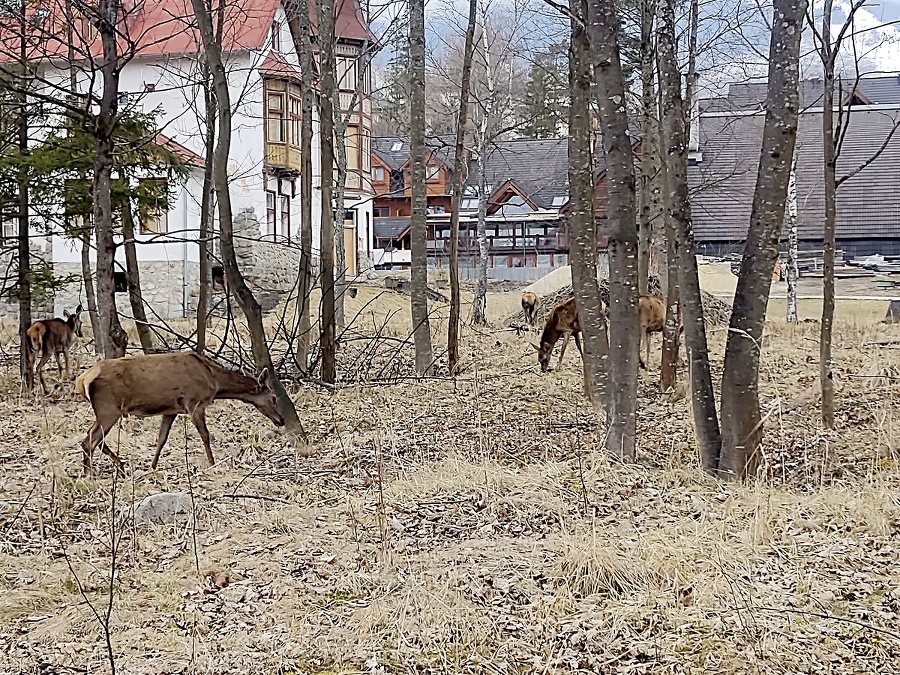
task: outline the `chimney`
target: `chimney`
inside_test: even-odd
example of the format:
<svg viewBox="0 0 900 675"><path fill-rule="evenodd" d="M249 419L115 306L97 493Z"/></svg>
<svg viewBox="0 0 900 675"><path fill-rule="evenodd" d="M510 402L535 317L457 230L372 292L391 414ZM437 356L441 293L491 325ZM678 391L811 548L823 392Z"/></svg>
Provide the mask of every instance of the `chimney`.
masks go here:
<svg viewBox="0 0 900 675"><path fill-rule="evenodd" d="M689 125L689 136L688 149L689 153L694 153L699 152L699 126L700 122L699 115L699 74L694 73L691 89L691 96L689 114L687 121Z"/></svg>

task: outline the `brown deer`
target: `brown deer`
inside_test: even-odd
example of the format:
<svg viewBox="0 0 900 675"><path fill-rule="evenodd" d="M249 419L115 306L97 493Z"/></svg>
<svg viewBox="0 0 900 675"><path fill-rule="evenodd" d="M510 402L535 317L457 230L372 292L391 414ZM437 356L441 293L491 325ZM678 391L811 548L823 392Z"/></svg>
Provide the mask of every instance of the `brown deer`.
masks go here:
<svg viewBox="0 0 900 675"><path fill-rule="evenodd" d="M561 336L565 336L557 364L558 369L560 365L570 338L574 335L576 345L583 358L580 336L581 329L575 297L555 307L547 321L540 342L540 347L536 346L541 371L546 372L550 370L549 364L553 349Z"/></svg>
<svg viewBox="0 0 900 675"><path fill-rule="evenodd" d="M639 311L641 346L641 350L646 354L643 358L639 353L639 366L645 370L649 361L650 345L649 334L663 331L666 317L666 299L660 295L640 295L639 300Z"/></svg>
<svg viewBox="0 0 900 675"><path fill-rule="evenodd" d="M535 293L529 292L524 292L522 296L521 303L525 319L528 324L534 326L537 318L537 312L539 305L539 298Z"/></svg>
<svg viewBox="0 0 900 675"><path fill-rule="evenodd" d="M55 356L60 379L62 379L63 370L60 358L61 353L65 359L65 365L66 379L70 374L69 352L73 339L73 335L82 338L82 322L81 317L83 307L79 304L72 315L67 310L63 311L64 319L54 318L35 321L27 330L26 334L30 342L32 351L36 355L40 350L41 356L36 368L44 393L49 393L43 374L43 369L51 354Z"/></svg>
<svg viewBox="0 0 900 675"><path fill-rule="evenodd" d="M264 370L258 379L224 369L206 358L193 352L175 352L160 354L137 355L98 362L78 377L75 384L76 392L89 401L95 413L96 420L82 443L84 475L90 474L93 451L122 416L131 415L143 417L162 415L152 468L156 469L161 452L177 414L189 414L202 439L209 465L215 464L205 417L206 407L216 399L240 400L253 405L277 426L284 426L284 420L278 410L275 395L270 385L268 370ZM122 460L104 444L100 448L114 463L119 473L123 473Z"/></svg>

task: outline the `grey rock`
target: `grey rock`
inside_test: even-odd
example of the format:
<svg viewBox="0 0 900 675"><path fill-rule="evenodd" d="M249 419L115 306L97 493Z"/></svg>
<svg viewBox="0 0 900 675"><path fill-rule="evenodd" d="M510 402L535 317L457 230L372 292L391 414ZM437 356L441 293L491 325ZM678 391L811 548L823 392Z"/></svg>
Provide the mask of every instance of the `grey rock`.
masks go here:
<svg viewBox="0 0 900 675"><path fill-rule="evenodd" d="M144 526L154 524L163 524L186 523L190 520L193 509L191 496L187 493L175 492L164 492L150 495L135 503L131 510L133 514L135 525Z"/></svg>

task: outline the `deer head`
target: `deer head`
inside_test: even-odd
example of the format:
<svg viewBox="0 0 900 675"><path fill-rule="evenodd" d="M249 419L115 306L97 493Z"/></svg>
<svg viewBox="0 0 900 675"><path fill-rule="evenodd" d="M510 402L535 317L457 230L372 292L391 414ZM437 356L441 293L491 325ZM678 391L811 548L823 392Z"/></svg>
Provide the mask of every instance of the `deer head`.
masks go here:
<svg viewBox="0 0 900 675"><path fill-rule="evenodd" d="M254 406L277 426L282 427L285 423L284 419L278 410L277 399L271 384L271 379L268 367L265 367L257 379L257 385L255 390L251 392L246 400Z"/></svg>
<svg viewBox="0 0 900 675"><path fill-rule="evenodd" d="M67 319L67 323L73 331L77 337L81 338L83 337L82 330L82 323L81 314L83 310L82 306L80 303L71 315L67 310L63 309L63 316Z"/></svg>

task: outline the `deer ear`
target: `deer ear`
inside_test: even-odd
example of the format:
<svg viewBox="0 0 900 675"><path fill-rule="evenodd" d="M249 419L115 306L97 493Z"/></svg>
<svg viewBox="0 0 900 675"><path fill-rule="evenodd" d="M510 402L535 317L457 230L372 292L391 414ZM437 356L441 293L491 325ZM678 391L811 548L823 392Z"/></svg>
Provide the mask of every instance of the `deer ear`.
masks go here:
<svg viewBox="0 0 900 675"><path fill-rule="evenodd" d="M270 373L268 367L265 367L258 377L258 384L262 387L271 389L270 382Z"/></svg>
<svg viewBox="0 0 900 675"><path fill-rule="evenodd" d="M540 351L540 347L539 346L534 344L535 343L529 343L535 350Z"/></svg>
<svg viewBox="0 0 900 675"><path fill-rule="evenodd" d="M76 307L75 314L78 314L82 312L83 310L83 308L81 304L80 304Z"/></svg>
<svg viewBox="0 0 900 675"><path fill-rule="evenodd" d="M70 316L68 310L64 309L63 312L63 316L67 318Z"/></svg>

